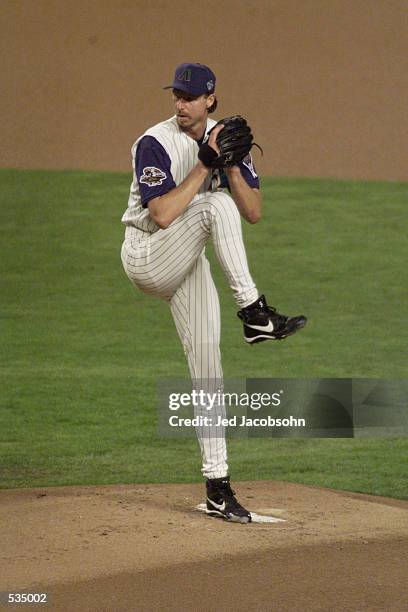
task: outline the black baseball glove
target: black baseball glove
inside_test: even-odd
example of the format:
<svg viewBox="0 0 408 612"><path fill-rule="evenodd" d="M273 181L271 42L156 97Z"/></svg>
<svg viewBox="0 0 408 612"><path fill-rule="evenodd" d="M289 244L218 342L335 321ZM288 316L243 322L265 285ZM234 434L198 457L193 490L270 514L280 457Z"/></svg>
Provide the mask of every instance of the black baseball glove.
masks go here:
<svg viewBox="0 0 408 612"><path fill-rule="evenodd" d="M199 150L198 157L205 166L213 168L222 168L234 166L240 162L247 156L254 145L258 147L263 152L260 146L253 142L253 136L250 128L244 118L238 115L221 119L210 131L209 134L219 125L223 123L224 127L217 135L216 142L220 151L219 156L214 149L208 145L208 140L202 144Z"/></svg>

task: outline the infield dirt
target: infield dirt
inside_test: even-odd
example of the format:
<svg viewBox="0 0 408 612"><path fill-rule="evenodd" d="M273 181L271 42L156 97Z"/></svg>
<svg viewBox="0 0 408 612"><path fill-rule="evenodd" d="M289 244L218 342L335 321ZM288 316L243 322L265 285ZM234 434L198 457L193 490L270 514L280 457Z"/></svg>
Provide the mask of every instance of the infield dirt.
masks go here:
<svg viewBox="0 0 408 612"><path fill-rule="evenodd" d="M408 547L408 502L278 482L259 481L236 483L239 499L252 511L284 518L285 523L239 525L208 517L196 511L194 506L203 501L204 487L198 484L176 485L93 486L6 490L0 492L0 513L3 530L1 557L2 571L2 591L48 592L50 604L39 609L58 611L205 610L212 606L219 610L405 610L408 601L406 562Z"/></svg>

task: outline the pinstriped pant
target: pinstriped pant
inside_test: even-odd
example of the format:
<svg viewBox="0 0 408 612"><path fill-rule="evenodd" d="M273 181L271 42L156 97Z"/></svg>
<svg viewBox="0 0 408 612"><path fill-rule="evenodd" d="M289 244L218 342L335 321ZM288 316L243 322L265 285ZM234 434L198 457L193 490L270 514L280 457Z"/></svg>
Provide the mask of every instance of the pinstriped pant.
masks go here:
<svg viewBox="0 0 408 612"><path fill-rule="evenodd" d="M142 291L162 298L169 302L174 321L187 358L191 377L195 386L212 393L221 388L223 375L220 352L220 309L218 295L210 271L210 267L204 252L207 241L212 238L216 255L239 307L245 307L257 299L258 293L249 271L243 242L240 216L232 197L220 191L206 194L196 200L168 227L149 235L133 227L127 226L121 256L125 271L130 280ZM217 428L217 436L206 435L197 427L197 433L203 460L202 474L208 478L226 477L228 471L225 436ZM197 407L195 414L208 414L204 407ZM224 415L224 406L216 406L216 414Z"/></svg>

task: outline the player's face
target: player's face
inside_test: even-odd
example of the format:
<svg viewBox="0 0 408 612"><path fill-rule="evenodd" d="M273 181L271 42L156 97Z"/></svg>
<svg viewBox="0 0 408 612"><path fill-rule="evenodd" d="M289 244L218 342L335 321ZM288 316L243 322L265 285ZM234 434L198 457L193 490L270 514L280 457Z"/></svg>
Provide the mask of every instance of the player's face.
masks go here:
<svg viewBox="0 0 408 612"><path fill-rule="evenodd" d="M203 122L207 115L207 108L211 106L212 101L210 100L211 96L202 95L198 97L194 97L186 93L179 91L173 91L173 98L178 125L184 130L188 130Z"/></svg>

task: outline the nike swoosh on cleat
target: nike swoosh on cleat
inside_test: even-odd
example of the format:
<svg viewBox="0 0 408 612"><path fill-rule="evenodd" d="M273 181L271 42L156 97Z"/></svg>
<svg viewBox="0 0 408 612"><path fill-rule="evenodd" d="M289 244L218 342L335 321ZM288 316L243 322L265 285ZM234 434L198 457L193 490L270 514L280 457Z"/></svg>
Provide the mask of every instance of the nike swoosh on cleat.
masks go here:
<svg viewBox="0 0 408 612"><path fill-rule="evenodd" d="M217 504L217 503L207 498L211 505L213 505L215 509L219 510L220 512L224 512L226 507L226 503L225 501L221 504Z"/></svg>
<svg viewBox="0 0 408 612"><path fill-rule="evenodd" d="M250 325L252 324L246 323L245 324L246 326L251 328L252 329L260 331L269 333L273 331L274 329L274 327L272 321L269 321L268 325L266 326Z"/></svg>

